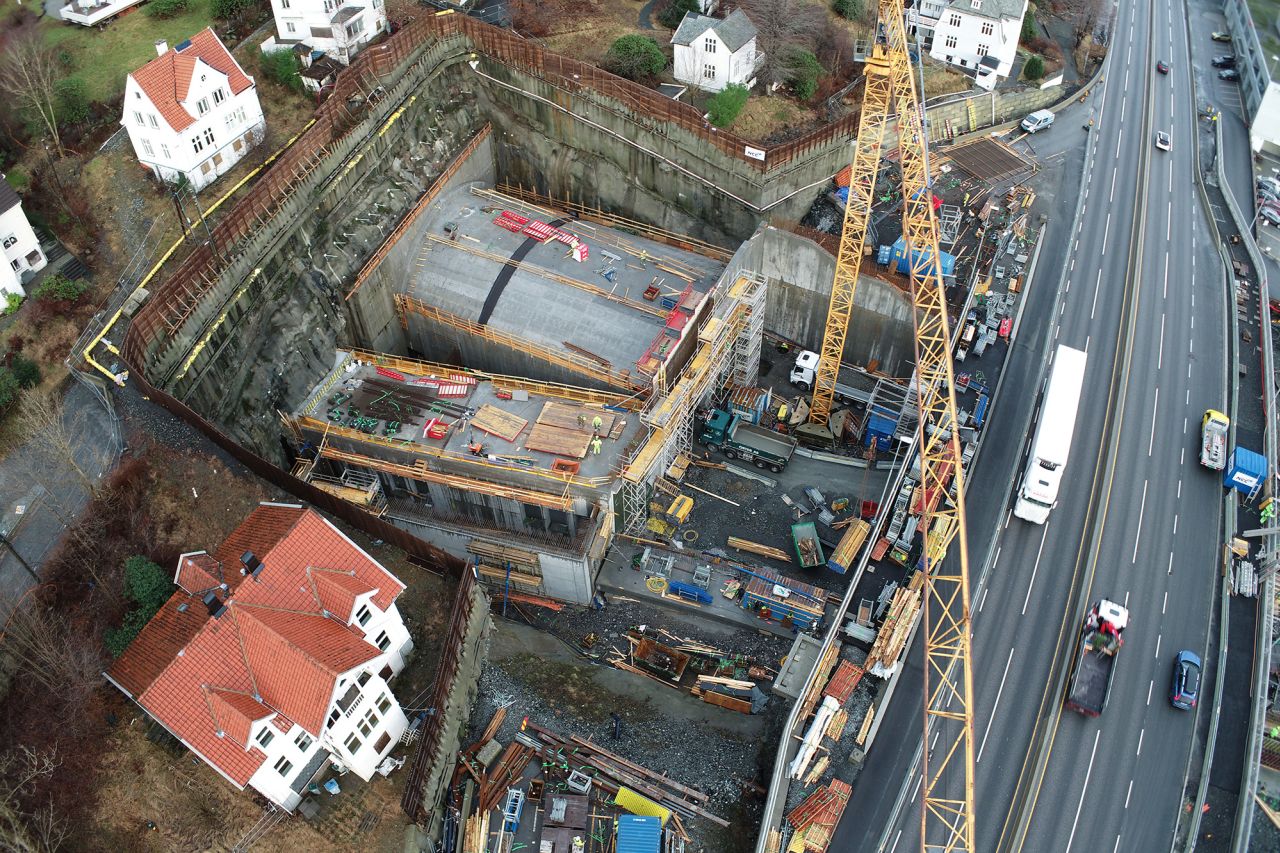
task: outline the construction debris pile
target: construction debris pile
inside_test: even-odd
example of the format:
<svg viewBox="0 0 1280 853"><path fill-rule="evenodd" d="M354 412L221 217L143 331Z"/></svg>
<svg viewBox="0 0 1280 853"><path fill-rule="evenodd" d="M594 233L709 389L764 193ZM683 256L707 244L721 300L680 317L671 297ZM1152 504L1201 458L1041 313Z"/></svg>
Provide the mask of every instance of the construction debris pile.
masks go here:
<svg viewBox="0 0 1280 853"><path fill-rule="evenodd" d="M496 738L509 710L504 706L497 710L478 740L460 753L448 805L444 849L460 849L465 853L503 852L531 848L543 853L608 853L623 849L646 853L683 853L690 838L686 822L707 822L723 830L730 822L708 810L708 795L626 759L586 738L564 735L525 719L505 748Z"/></svg>
<svg viewBox="0 0 1280 853"><path fill-rule="evenodd" d="M626 653L613 646L608 661L615 668L636 674L677 690L685 689L705 702L745 714L756 714L763 711L769 699L759 684L771 681L778 671L753 658L727 653L711 646L677 636L665 630L639 626L625 635L629 647Z"/></svg>

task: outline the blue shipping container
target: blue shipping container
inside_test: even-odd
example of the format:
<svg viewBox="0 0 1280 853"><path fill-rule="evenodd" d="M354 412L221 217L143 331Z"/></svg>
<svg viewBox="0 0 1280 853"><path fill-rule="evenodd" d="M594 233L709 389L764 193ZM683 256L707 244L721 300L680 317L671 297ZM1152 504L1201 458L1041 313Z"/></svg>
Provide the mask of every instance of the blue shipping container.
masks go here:
<svg viewBox="0 0 1280 853"><path fill-rule="evenodd" d="M900 237L892 246L892 261L895 268L899 273L906 274L910 272L910 263L906 254L905 238ZM953 275L956 262L956 256L940 250L941 264L941 269L943 277ZM927 255L918 250L913 253L916 258L924 257L927 262L924 269L925 273L930 275L934 272L934 267Z"/></svg>
<svg viewBox="0 0 1280 853"><path fill-rule="evenodd" d="M661 842L661 822L657 816L622 815L617 818L616 853L659 853Z"/></svg>
<svg viewBox="0 0 1280 853"><path fill-rule="evenodd" d="M1268 463L1264 456L1247 448L1237 447L1233 451L1228 461L1224 475L1223 485L1228 488L1233 488L1247 495L1251 494L1263 485L1268 473Z"/></svg>

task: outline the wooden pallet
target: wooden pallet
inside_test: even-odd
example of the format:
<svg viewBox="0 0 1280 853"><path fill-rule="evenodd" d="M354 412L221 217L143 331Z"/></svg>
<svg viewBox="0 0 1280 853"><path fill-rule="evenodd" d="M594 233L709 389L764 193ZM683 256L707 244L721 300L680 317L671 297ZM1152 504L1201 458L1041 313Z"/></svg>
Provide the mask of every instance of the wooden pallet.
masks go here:
<svg viewBox="0 0 1280 853"><path fill-rule="evenodd" d="M576 459L585 458L591 439L591 435L576 428L567 429L538 422L532 429L525 443L526 449L550 453Z"/></svg>
<svg viewBox="0 0 1280 853"><path fill-rule="evenodd" d="M528 424L527 420L490 404L484 404L470 421L472 427L509 442L513 442L525 428Z"/></svg>

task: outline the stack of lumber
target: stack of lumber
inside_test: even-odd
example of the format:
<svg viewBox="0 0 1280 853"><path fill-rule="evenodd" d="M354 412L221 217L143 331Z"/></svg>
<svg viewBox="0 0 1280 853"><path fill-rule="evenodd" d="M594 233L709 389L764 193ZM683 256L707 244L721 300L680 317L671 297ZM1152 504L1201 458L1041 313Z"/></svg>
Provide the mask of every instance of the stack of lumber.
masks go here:
<svg viewBox="0 0 1280 853"><path fill-rule="evenodd" d="M828 737L838 742L843 736L845 727L848 721L848 712L841 708L831 719L824 733L826 737Z"/></svg>
<svg viewBox="0 0 1280 853"><path fill-rule="evenodd" d="M814 711L822 697L822 686L826 684L832 670L835 666L839 650L839 645L833 642L823 653L816 667L817 676L811 682L801 701L801 711L798 719L802 721L807 719Z"/></svg>
<svg viewBox="0 0 1280 853"><path fill-rule="evenodd" d="M866 669L875 675L883 677L889 674L896 665L902 652L916 614L921 606L921 592L917 589L913 589L909 586L899 588L896 592L889 608L886 618L879 631L866 661Z"/></svg>
<svg viewBox="0 0 1280 853"><path fill-rule="evenodd" d="M791 558L787 553L781 550L740 538L729 536L727 542L728 546L740 551L744 551L784 562L791 563Z"/></svg>
<svg viewBox="0 0 1280 853"><path fill-rule="evenodd" d="M528 424L527 420L490 404L483 404L471 420L471 427L509 442L513 442Z"/></svg>
<svg viewBox="0 0 1280 853"><path fill-rule="evenodd" d="M863 668L849 661L845 660L840 662L839 666L827 685L823 693L824 696L831 696L842 705L846 702L860 681L865 671Z"/></svg>
<svg viewBox="0 0 1280 853"><path fill-rule="evenodd" d="M496 807L510 786L521 777L533 754L533 750L523 744L515 742L509 744L491 772L486 775L481 786L478 799L478 809L480 813L486 813Z"/></svg>
<svg viewBox="0 0 1280 853"><path fill-rule="evenodd" d="M487 849L489 830L490 815L488 811L472 814L465 822L462 847L463 853L482 853Z"/></svg>
<svg viewBox="0 0 1280 853"><path fill-rule="evenodd" d="M794 828L796 835L803 835L804 840L803 849L809 853L821 853L827 849L834 828L842 815L851 794L851 786L834 778L826 786L815 791L788 814L787 819Z"/></svg>
<svg viewBox="0 0 1280 853"><path fill-rule="evenodd" d="M682 817L700 817L724 828L729 828L729 822L707 811L708 795L627 760L587 740L574 736L567 739L552 731L531 722L527 729L536 735L534 753L554 762L559 766L586 772L594 777L594 785L610 793L616 794L619 787L625 787L649 799L672 812L673 819L677 821ZM518 736L525 739L527 733Z"/></svg>
<svg viewBox="0 0 1280 853"><path fill-rule="evenodd" d="M863 746L868 736L876 714L876 707L873 703L869 708L861 725L855 741L859 747Z"/></svg>
<svg viewBox="0 0 1280 853"><path fill-rule="evenodd" d="M733 691L743 691L749 695L755 686L753 682L699 674L696 685L691 691L692 695L700 697L704 702L746 714L752 713L752 705L750 701L717 688L726 688Z"/></svg>

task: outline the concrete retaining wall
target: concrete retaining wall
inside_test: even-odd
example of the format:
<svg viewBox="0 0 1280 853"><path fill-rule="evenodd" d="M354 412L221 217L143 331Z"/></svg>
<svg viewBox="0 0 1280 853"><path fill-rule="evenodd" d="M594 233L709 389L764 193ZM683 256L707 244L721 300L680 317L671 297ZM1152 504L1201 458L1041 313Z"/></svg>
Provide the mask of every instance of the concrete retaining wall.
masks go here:
<svg viewBox="0 0 1280 853"><path fill-rule="evenodd" d="M835 257L811 240L793 233L766 226L740 247L730 262L725 275L727 280L743 269L757 272L768 280L765 328L814 351L820 348L825 327L835 266ZM844 353L844 362L861 365L878 362L878 369L895 376L909 375L914 359L914 337L910 301L906 294L888 282L864 275L860 278Z"/></svg>

